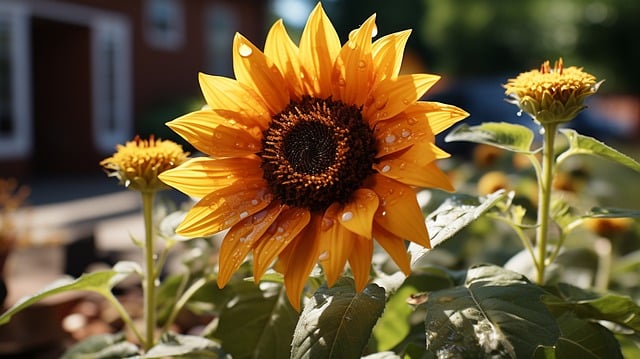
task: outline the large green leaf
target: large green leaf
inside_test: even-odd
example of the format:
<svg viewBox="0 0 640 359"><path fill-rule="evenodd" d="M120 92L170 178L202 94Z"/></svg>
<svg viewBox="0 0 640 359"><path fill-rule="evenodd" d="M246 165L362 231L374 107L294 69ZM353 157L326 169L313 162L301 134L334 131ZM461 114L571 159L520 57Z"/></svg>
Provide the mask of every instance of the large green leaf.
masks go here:
<svg viewBox="0 0 640 359"><path fill-rule="evenodd" d="M544 300L551 310L556 312L570 310L580 317L585 319L609 321L626 327L640 334L640 307L630 297L607 293L603 295L564 283L560 283L552 288L548 288L558 297L550 296L545 296Z"/></svg>
<svg viewBox="0 0 640 359"><path fill-rule="evenodd" d="M75 344L66 351L60 359L100 359L133 358L138 357L139 349L136 345L126 341L126 337L124 333L117 333L113 334L103 334L92 336Z"/></svg>
<svg viewBox="0 0 640 359"><path fill-rule="evenodd" d="M385 290L375 284L369 284L362 292L356 293L351 278L341 278L331 289L324 286L319 289L305 306L297 325L292 344L291 358L360 358L375 324L385 307Z"/></svg>
<svg viewBox="0 0 640 359"><path fill-rule="evenodd" d="M425 326L428 351L440 357L494 357L527 358L531 357L539 345L550 345L555 344L560 332L554 318L540 298L545 292L539 287L530 283L524 276L492 265L482 265L469 269L465 285L429 293L429 298L424 305L427 311Z"/></svg>
<svg viewBox="0 0 640 359"><path fill-rule="evenodd" d="M298 313L292 308L287 299L283 287L279 284L264 282L259 287L252 282L240 281L224 288L224 296L230 298L219 312L219 325L212 334L217 339L221 341L223 349L235 358L276 358L289 357L291 340L298 317Z"/></svg>
<svg viewBox="0 0 640 359"><path fill-rule="evenodd" d="M64 278L54 282L33 295L27 296L20 299L10 308L0 316L0 325L8 322L12 316L31 305L45 298L58 294L71 291L90 291L98 293L102 295L108 295L113 287L124 279L129 275L140 270L139 266L133 262L119 262L110 270L87 273L76 279L68 278Z"/></svg>
<svg viewBox="0 0 640 359"><path fill-rule="evenodd" d="M504 190L500 190L486 196L480 198L466 195L456 195L448 198L435 210L428 215L426 219L426 224L429 232L432 247L436 247L448 239L452 237L459 231L484 214L499 202L499 201L508 197L508 193ZM411 242L408 247L412 260L412 265L419 261L430 249L421 246Z"/></svg>
<svg viewBox="0 0 640 359"><path fill-rule="evenodd" d="M510 151L524 153L532 153L531 148L534 138L533 132L528 128L524 126L516 124L504 122L488 122L473 126L463 124L457 127L446 136L445 141L449 142L458 141L465 141L486 144L505 149Z"/></svg>
<svg viewBox="0 0 640 359"><path fill-rule="evenodd" d="M569 149L562 154L558 159L559 162L572 155L584 154L589 155L593 155L612 160L638 172L640 172L640 163L639 163L630 157L603 143L593 138L579 134L574 129L560 129L560 132L564 134L569 141Z"/></svg>
<svg viewBox="0 0 640 359"><path fill-rule="evenodd" d="M561 334L555 346L541 347L535 352L534 359L576 358L623 359L619 344L613 334L608 330L602 326L594 322L585 320L578 317L573 313L569 312L565 312L556 320L560 328Z"/></svg>
<svg viewBox="0 0 640 359"><path fill-rule="evenodd" d="M167 332L164 333L159 342L141 357L146 359L157 358L173 358L206 359L226 358L226 354L222 350L219 344L208 339L198 336L184 335Z"/></svg>

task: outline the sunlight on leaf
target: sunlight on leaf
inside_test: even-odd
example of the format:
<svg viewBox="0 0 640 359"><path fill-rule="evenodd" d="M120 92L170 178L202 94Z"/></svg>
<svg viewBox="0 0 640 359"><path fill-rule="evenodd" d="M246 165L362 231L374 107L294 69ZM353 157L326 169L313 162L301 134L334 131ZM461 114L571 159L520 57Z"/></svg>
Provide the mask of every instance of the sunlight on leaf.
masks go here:
<svg viewBox="0 0 640 359"><path fill-rule="evenodd" d="M557 163L559 164L565 159L573 155L585 154L588 155L593 155L614 161L640 173L640 163L639 163L630 157L603 143L591 137L578 134L574 129L560 129L560 132L564 134L569 141L569 149L558 157Z"/></svg>
<svg viewBox="0 0 640 359"><path fill-rule="evenodd" d="M427 216L426 223L431 240L432 247L436 247L453 236L462 229L481 216L498 203L499 201L508 197L508 193L504 190L500 190L486 196L478 198L473 196L459 195L451 197L446 200L435 210ZM431 250L411 242L408 247L412 260L412 266Z"/></svg>
<svg viewBox="0 0 640 359"><path fill-rule="evenodd" d="M415 287L409 286L404 286L390 297L386 305L384 313L374 327L373 334L376 339L378 351L383 351L391 349L401 342L409 333L410 329L409 317L414 310L408 305L407 300L411 295L419 292Z"/></svg>
<svg viewBox="0 0 640 359"><path fill-rule="evenodd" d="M12 316L29 306L41 300L56 294L72 291L89 291L98 293L103 295L111 290L117 284L133 273L139 271L139 266L133 262L119 262L110 270L88 273L84 274L75 280L71 278L64 278L54 282L44 288L36 294L24 297L19 300L0 317L0 324L8 323Z"/></svg>
<svg viewBox="0 0 640 359"><path fill-rule="evenodd" d="M289 356L291 338L299 315L291 306L288 301L283 287L278 284L264 282L259 286L251 282L242 281L226 287L221 291L221 295L229 299L220 309L218 326L212 336L221 340L223 349L235 358L280 358Z"/></svg>
<svg viewBox="0 0 640 359"><path fill-rule="evenodd" d="M465 285L429 293L429 299L424 305L427 311L425 326L427 341L427 351L438 356L456 353L465 357L498 357L522 358L531 357L538 345L551 345L555 343L560 333L554 318L540 299L544 291L531 283L522 275L491 265L483 265L470 268Z"/></svg>
<svg viewBox="0 0 640 359"><path fill-rule="evenodd" d="M463 124L457 127L448 134L445 139L446 142L463 141L486 144L505 149L510 151L522 153L532 153L531 146L533 142L534 136L533 132L528 128L524 126L516 124L504 122L488 122L473 126Z"/></svg>
<svg viewBox="0 0 640 359"><path fill-rule="evenodd" d="M372 330L378 318L383 312L385 304L385 290L374 284L369 284L362 292L356 293L354 287L353 280L349 278L341 278L331 289L324 286L319 289L305 306L297 325L293 339L291 358L332 358L336 357L359 358L371 335Z"/></svg>

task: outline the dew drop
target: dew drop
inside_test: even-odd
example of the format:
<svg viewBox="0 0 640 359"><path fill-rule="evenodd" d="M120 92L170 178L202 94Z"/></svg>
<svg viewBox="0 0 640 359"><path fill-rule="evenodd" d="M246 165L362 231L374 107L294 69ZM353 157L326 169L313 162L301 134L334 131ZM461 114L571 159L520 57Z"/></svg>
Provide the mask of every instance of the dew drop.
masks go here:
<svg viewBox="0 0 640 359"><path fill-rule="evenodd" d="M252 201L251 199L251 204L252 206L256 206L259 202L257 199L253 199Z"/></svg>
<svg viewBox="0 0 640 359"><path fill-rule="evenodd" d="M388 165L385 165L381 170L382 173L386 173L390 171L391 169L392 168Z"/></svg>
<svg viewBox="0 0 640 359"><path fill-rule="evenodd" d="M371 37L373 38L373 37L377 36L378 32L377 24L376 26L375 23L372 29Z"/></svg>
<svg viewBox="0 0 640 359"><path fill-rule="evenodd" d="M329 255L327 251L322 251L324 252L321 252L318 258L318 260L323 261L323 260L327 260L329 257Z"/></svg>
<svg viewBox="0 0 640 359"><path fill-rule="evenodd" d="M402 100L403 104L407 105L411 103L412 101L411 99L407 98L403 98Z"/></svg>
<svg viewBox="0 0 640 359"><path fill-rule="evenodd" d="M282 233L286 230L281 226L278 226L277 229L277 233Z"/></svg>
<svg viewBox="0 0 640 359"><path fill-rule="evenodd" d="M358 66L360 70L364 70L366 68L367 64L368 63L364 60L361 60L358 62Z"/></svg>
<svg viewBox="0 0 640 359"><path fill-rule="evenodd" d="M521 117L523 113L523 112L524 111L520 110L515 114L519 117Z"/></svg>
<svg viewBox="0 0 640 359"><path fill-rule="evenodd" d="M249 216L249 213L246 211L244 211L240 213L240 218L243 219Z"/></svg>
<svg viewBox="0 0 640 359"><path fill-rule="evenodd" d="M247 57L251 55L252 54L252 50L251 47L246 44L242 43L238 48L238 51L239 55L243 57Z"/></svg>
<svg viewBox="0 0 640 359"><path fill-rule="evenodd" d="M353 213L349 211L342 213L341 220L344 222L346 222L352 219L353 217Z"/></svg>
<svg viewBox="0 0 640 359"><path fill-rule="evenodd" d="M382 211L381 214L381 216L385 217L387 214L387 212L386 211Z"/></svg>
<svg viewBox="0 0 640 359"><path fill-rule="evenodd" d="M407 129L403 129L401 133L401 135L403 138L407 138L407 137L411 136L411 131Z"/></svg>
<svg viewBox="0 0 640 359"><path fill-rule="evenodd" d="M391 144L395 142L396 140L396 136L392 134L388 134L385 138L385 142L388 144Z"/></svg>
<svg viewBox="0 0 640 359"><path fill-rule="evenodd" d="M388 99L387 95L384 95L384 94L379 97L375 99L375 101L374 105L376 109L380 110L384 108L387 104L388 103Z"/></svg>

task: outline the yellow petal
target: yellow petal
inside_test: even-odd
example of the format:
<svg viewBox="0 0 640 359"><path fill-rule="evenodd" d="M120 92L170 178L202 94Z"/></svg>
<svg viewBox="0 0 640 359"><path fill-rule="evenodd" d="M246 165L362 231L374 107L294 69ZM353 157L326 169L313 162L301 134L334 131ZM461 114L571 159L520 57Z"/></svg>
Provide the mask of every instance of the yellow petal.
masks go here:
<svg viewBox="0 0 640 359"><path fill-rule="evenodd" d="M247 39L240 34L236 33L233 44L233 65L236 78L238 82L252 89L263 101L272 114L280 113L289 102L288 92L283 78L277 66L254 45Z"/></svg>
<svg viewBox="0 0 640 359"><path fill-rule="evenodd" d="M353 248L348 259L352 271L354 276L356 291L359 292L363 290L369 281L369 275L371 266L373 251L373 240L357 236L357 238L354 242Z"/></svg>
<svg viewBox="0 0 640 359"><path fill-rule="evenodd" d="M351 201L345 205L338 215L338 219L341 225L354 233L367 238L371 238L372 232L373 217L378 207L379 201L378 197L374 191L365 188L361 188L354 191Z"/></svg>
<svg viewBox="0 0 640 359"><path fill-rule="evenodd" d="M222 109L238 113L246 120L245 125L257 125L266 130L271 119L271 115L266 106L256 94L248 88L243 86L235 80L225 77L208 75L200 72L199 77L200 86L208 106L212 109Z"/></svg>
<svg viewBox="0 0 640 359"><path fill-rule="evenodd" d="M354 36L343 46L336 60L335 67L331 75L339 77L334 80L334 96L342 100L343 103L352 104L358 107L363 105L371 87L373 66L371 51L372 47L372 33L375 28L375 14L368 18L359 29L354 32Z"/></svg>
<svg viewBox="0 0 640 359"><path fill-rule="evenodd" d="M322 220L322 234L320 238L320 254L319 259L324 270L328 286L332 286L339 277L343 273L346 262L353 247L354 240L356 239L356 234L348 230L339 223L339 218L341 211L340 204L334 203L326 210Z"/></svg>
<svg viewBox="0 0 640 359"><path fill-rule="evenodd" d="M433 188L438 188L449 191L453 191L454 189L448 176L439 168L435 162L431 161L429 163L423 164L429 159L435 159L434 154L428 151L419 156L388 156L373 166L380 174L406 184L415 186ZM408 154L414 152L404 152Z"/></svg>
<svg viewBox="0 0 640 359"><path fill-rule="evenodd" d="M307 209L291 207L282 211L282 212L267 231L260 238L254 250L254 278L257 283L266 270L273 261L280 253L304 228L309 223L310 213Z"/></svg>
<svg viewBox="0 0 640 359"><path fill-rule="evenodd" d="M321 219L320 216L312 216L308 225L294 240L286 249L290 250L289 255L286 265L286 271L284 275L284 282L288 298L290 302L296 310L300 311L300 296L311 271L317 262L320 248L318 239Z"/></svg>
<svg viewBox="0 0 640 359"><path fill-rule="evenodd" d="M341 46L339 38L334 28L319 2L311 13L301 36L299 45L300 53L300 62L302 67L303 85L305 93L313 97L326 98L332 94L332 71L336 57L340 51Z"/></svg>
<svg viewBox="0 0 640 359"><path fill-rule="evenodd" d="M409 107L403 114L407 118L411 118L418 122L422 122L426 120L429 124L434 135L436 135L447 129L457 122L469 116L467 112L455 106L445 104L437 102L420 101Z"/></svg>
<svg viewBox="0 0 640 359"><path fill-rule="evenodd" d="M161 173L158 177L165 183L192 197L201 198L218 189L232 185L234 182L248 178L262 178L262 172L259 158L251 156L251 157L219 159L212 159L208 157L198 157L190 159L179 166Z"/></svg>
<svg viewBox="0 0 640 359"><path fill-rule="evenodd" d="M375 72L375 81L379 82L388 78L393 78L397 77L401 67L404 49L410 34L411 34L411 29L399 32L390 34L380 38L373 43L372 53Z"/></svg>
<svg viewBox="0 0 640 359"><path fill-rule="evenodd" d="M406 185L397 181L378 174L371 176L372 181L367 185L378 194L381 203L374 217L375 222L388 231L397 236L416 243L430 249L430 242L424 218L413 189Z"/></svg>
<svg viewBox="0 0 640 359"><path fill-rule="evenodd" d="M374 238L398 266L405 275L411 274L410 259L405 245L405 241L401 238L389 232L376 223L373 228L373 234Z"/></svg>
<svg viewBox="0 0 640 359"><path fill-rule="evenodd" d="M271 201L273 196L267 189L264 180L260 179L248 179L236 182L228 187L222 188L207 195L192 207L183 221L176 230L178 234L188 237L208 236L230 227L242 220L265 208Z"/></svg>
<svg viewBox="0 0 640 359"><path fill-rule="evenodd" d="M299 49L293 42L287 33L281 19L275 22L268 33L265 43L264 51L265 55L272 59L283 75L290 97L299 100L302 96L302 89L300 73Z"/></svg>
<svg viewBox="0 0 640 359"><path fill-rule="evenodd" d="M248 131L240 126L235 125L227 119L213 111L205 110L192 112L166 124L168 126L200 151L215 157L228 157L243 156L261 151L261 144L260 137L256 138L252 132Z"/></svg>
<svg viewBox="0 0 640 359"><path fill-rule="evenodd" d="M391 78L381 81L373 88L363 111L364 116L372 127L379 121L388 119L398 114L406 109L422 97L427 90L437 82L440 77L436 75L424 74L412 74L410 75L402 75L395 78Z"/></svg>
<svg viewBox="0 0 640 359"><path fill-rule="evenodd" d="M381 121L377 123L374 129L374 136L376 137L378 145L378 151L376 155L379 158L404 149L409 147L417 143L431 142L435 142L435 137L429 123L425 117L415 117L404 112L393 118L385 121Z"/></svg>
<svg viewBox="0 0 640 359"><path fill-rule="evenodd" d="M219 259L220 265L217 280L218 286L221 288L227 284L233 274L239 267L243 263L245 258L256 242L267 230L275 220L281 212L284 206L279 203L274 202L266 208L242 220L235 225L228 231L223 240L220 248Z"/></svg>

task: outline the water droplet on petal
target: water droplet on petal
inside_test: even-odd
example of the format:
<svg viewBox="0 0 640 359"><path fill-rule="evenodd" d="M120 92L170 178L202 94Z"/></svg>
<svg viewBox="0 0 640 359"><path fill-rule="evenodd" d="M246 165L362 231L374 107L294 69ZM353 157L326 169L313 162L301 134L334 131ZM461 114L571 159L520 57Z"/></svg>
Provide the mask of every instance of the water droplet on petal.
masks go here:
<svg viewBox="0 0 640 359"><path fill-rule="evenodd" d="M403 138L407 138L407 137L411 136L411 131L407 129L403 129L401 133L401 135Z"/></svg>
<svg viewBox="0 0 640 359"><path fill-rule="evenodd" d="M353 213L349 211L342 213L341 220L344 222L346 222L352 219L353 217Z"/></svg>
<svg viewBox="0 0 640 359"><path fill-rule="evenodd" d="M251 205L255 206L260 202L256 199L252 199L254 200L251 200Z"/></svg>
<svg viewBox="0 0 640 359"><path fill-rule="evenodd" d="M388 134L385 138L385 142L388 144L391 144L395 142L396 140L396 136L392 134Z"/></svg>
<svg viewBox="0 0 640 359"><path fill-rule="evenodd" d="M372 29L371 37L373 38L373 37L377 36L378 32L378 29L376 24L375 23Z"/></svg>
<svg viewBox="0 0 640 359"><path fill-rule="evenodd" d="M523 112L524 111L520 110L515 114L519 117L521 117L523 113Z"/></svg>
<svg viewBox="0 0 640 359"><path fill-rule="evenodd" d="M240 218L243 219L249 216L249 213L246 211L244 211L240 213Z"/></svg>
<svg viewBox="0 0 640 359"><path fill-rule="evenodd" d="M359 69L364 70L366 68L367 64L368 63L364 60L360 60L358 63L358 65Z"/></svg>
<svg viewBox="0 0 640 359"><path fill-rule="evenodd" d="M252 48L246 44L245 45L244 43L239 45L238 50L239 55L243 57L247 57L251 55L252 53Z"/></svg>
<svg viewBox="0 0 640 359"><path fill-rule="evenodd" d="M388 102L388 96L383 94L381 95L375 99L374 105L376 109L380 110L384 108Z"/></svg>
<svg viewBox="0 0 640 359"><path fill-rule="evenodd" d="M392 168L388 165L385 165L381 170L382 173L386 173L390 171L391 169Z"/></svg>
<svg viewBox="0 0 640 359"><path fill-rule="evenodd" d="M319 255L318 260L322 261L325 260L327 260L329 257L329 255L327 251L324 251Z"/></svg>

